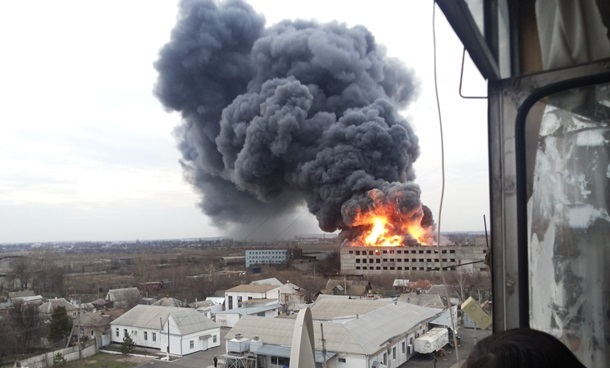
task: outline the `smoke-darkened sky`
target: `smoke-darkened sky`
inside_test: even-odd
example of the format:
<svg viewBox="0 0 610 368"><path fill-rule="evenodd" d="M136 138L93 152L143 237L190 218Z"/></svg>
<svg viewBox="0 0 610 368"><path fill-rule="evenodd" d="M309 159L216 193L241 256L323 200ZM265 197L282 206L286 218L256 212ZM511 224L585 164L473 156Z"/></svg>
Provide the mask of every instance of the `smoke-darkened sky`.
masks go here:
<svg viewBox="0 0 610 368"><path fill-rule="evenodd" d="M222 236L276 238L341 228L344 224L340 214L341 203L349 200L354 190L386 186L373 183L413 180L419 185L422 201L436 213L440 194L440 154L432 75L432 3L417 1L380 1L371 9L369 1L350 1L348 9L329 1L251 1L239 19L209 17L207 38L193 46L191 23L176 27L179 3L166 1L106 2L102 8L78 1L30 2L0 2L0 40L6 49L0 69L3 133L0 137L0 243L30 241L142 239ZM481 230L488 203L485 113L485 102L458 98L461 47L441 13L437 12L439 75L446 139L447 190L443 219L444 230ZM471 94L484 94L484 85L471 63L467 63L465 90ZM350 134L360 137L356 142L346 138ZM352 180L336 181L331 175Z"/></svg>

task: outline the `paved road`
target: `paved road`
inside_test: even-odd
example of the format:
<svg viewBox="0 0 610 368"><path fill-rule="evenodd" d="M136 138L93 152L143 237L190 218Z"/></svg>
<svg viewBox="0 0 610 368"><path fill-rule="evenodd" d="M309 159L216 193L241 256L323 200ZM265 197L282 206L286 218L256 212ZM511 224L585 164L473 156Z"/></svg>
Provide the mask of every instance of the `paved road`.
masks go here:
<svg viewBox="0 0 610 368"><path fill-rule="evenodd" d="M434 356L431 354L427 355L417 354L398 368L457 368L462 364L456 364L457 362L454 350L452 349L447 351L446 357L442 358L438 357L435 364ZM461 328L458 333L461 338L461 344L458 351L460 362L463 362L473 349L473 348L477 341L491 334L491 330L483 331L479 330L475 331L473 329Z"/></svg>
<svg viewBox="0 0 610 368"><path fill-rule="evenodd" d="M158 360L159 359L151 360L137 366L139 367L146 368L159 368L163 367L182 368L204 368L213 367L213 360L214 356L218 356L220 360L220 355L224 353L225 348L224 341L224 337L229 330L228 328L221 328L221 345L207 350L191 354L170 362ZM219 362L218 367L224 367L224 365Z"/></svg>

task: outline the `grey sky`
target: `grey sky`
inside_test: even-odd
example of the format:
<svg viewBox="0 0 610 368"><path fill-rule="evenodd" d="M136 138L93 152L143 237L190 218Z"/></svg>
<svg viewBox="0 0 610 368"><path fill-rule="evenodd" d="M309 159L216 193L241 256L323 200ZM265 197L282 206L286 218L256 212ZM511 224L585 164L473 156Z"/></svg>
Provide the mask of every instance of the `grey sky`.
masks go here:
<svg viewBox="0 0 610 368"><path fill-rule="evenodd" d="M90 1L0 1L0 44L4 45L0 67L0 123L0 243L34 241L145 239L220 236L225 231L214 228L196 206L199 197L183 179L172 130L179 122L179 115L166 113L151 93L157 75L152 65L160 47L164 45L175 22L176 1L106 1L95 7ZM333 20L367 27L392 57L397 57L416 71L422 87L419 98L403 113L411 122L420 140L422 154L415 164L417 183L422 187L422 200L437 215L440 192L440 151L432 75L432 1L376 1L373 8L370 1L260 1L250 1L258 12L264 14L269 25L284 19L316 19L321 22ZM488 209L486 105L484 100L464 100L457 96L462 48L441 13L437 12L439 74L446 143L447 184L442 226L444 230L482 230L482 216ZM318 231L312 215L301 213L256 231L275 237ZM467 63L465 93L485 94L484 83L472 65Z"/></svg>

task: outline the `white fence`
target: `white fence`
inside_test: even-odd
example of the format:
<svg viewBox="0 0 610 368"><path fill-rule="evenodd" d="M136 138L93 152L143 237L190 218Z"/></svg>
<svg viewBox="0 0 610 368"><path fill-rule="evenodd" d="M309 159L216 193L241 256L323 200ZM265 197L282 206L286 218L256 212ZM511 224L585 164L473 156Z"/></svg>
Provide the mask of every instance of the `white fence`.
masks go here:
<svg viewBox="0 0 610 368"><path fill-rule="evenodd" d="M81 348L80 353L78 346L58 350L24 359L15 364L14 367L43 368L52 367L54 362L54 357L57 353L61 353L66 361L72 361L89 357L97 353L98 349L97 344L99 344L97 339L88 341L85 347ZM104 340L110 342L110 336L102 335L100 341L103 345Z"/></svg>

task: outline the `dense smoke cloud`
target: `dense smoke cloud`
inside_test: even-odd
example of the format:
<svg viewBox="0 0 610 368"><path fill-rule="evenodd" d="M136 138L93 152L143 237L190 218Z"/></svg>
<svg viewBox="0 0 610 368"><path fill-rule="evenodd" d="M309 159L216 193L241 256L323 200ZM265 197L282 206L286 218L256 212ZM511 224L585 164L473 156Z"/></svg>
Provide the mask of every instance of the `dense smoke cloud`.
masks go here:
<svg viewBox="0 0 610 368"><path fill-rule="evenodd" d="M401 209L421 208L419 188L411 182L415 177L412 166L419 153L418 142L409 124L396 111L407 105L416 95L413 74L398 62L387 57L370 32L362 26L351 27L338 23L319 24L311 21L285 21L266 29L263 17L242 1L215 2L199 0L181 1L177 24L172 32L171 41L163 47L155 66L160 74L154 92L167 109L181 112L183 121L177 132L185 176L202 194L201 209L218 225L250 222L254 219L286 214L305 201L324 231L346 229L349 225L342 214L342 206L366 206L364 193L374 188L387 192L401 190Z"/></svg>

